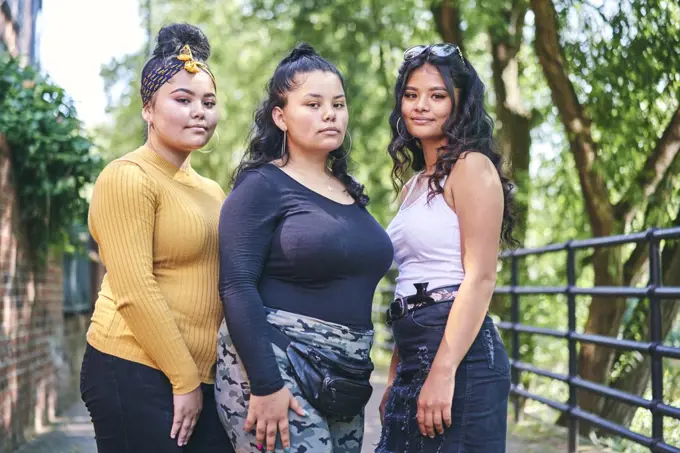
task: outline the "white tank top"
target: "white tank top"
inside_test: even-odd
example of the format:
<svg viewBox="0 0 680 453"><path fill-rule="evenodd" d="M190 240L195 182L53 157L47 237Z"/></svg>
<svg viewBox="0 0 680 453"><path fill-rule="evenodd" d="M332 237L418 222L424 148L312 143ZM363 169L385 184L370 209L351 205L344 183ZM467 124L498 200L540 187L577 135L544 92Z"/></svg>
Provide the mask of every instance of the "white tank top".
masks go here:
<svg viewBox="0 0 680 453"><path fill-rule="evenodd" d="M428 189L414 199L408 201L417 183L417 178L413 178L406 196L396 215L386 230L394 246L394 259L398 267L395 296L402 297L416 293L414 283L429 282L428 289L459 284L463 281L464 275L461 250L460 229L457 215L447 204L443 194L437 194L428 203ZM445 177L440 184L445 185Z"/></svg>

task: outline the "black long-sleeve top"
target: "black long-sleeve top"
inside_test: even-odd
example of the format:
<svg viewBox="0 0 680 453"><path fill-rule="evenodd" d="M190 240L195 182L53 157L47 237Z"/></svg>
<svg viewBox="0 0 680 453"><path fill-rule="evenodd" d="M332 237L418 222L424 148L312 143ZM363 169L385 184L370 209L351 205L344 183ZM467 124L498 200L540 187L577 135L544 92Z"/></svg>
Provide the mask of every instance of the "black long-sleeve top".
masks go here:
<svg viewBox="0 0 680 453"><path fill-rule="evenodd" d="M241 175L223 205L219 224L220 272L219 287L228 329L250 380L252 395L262 396L278 391L284 385L277 366L268 334L265 307L279 309L361 329L372 329L371 315L373 294L379 281L389 268L393 255L391 242L384 230L365 208L356 203L347 205L336 202L304 186L271 163L249 170Z"/></svg>

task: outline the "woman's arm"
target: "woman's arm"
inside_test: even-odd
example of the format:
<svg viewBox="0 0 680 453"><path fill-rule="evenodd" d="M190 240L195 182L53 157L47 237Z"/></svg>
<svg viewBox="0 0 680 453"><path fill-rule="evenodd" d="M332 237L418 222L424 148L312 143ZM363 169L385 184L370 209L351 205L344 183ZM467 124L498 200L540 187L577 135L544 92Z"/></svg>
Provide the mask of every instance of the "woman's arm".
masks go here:
<svg viewBox="0 0 680 453"><path fill-rule="evenodd" d="M471 152L458 161L451 172L450 185L460 226L463 263L465 275L449 315L443 339L431 369L449 372L456 369L472 344L478 333L488 309L495 288L497 262L504 205L501 182L497 172L490 160L480 153Z"/></svg>
<svg viewBox="0 0 680 453"><path fill-rule="evenodd" d="M399 362L399 355L398 350L396 344L393 349L392 357L390 363L388 374L387 383L387 387L391 387L394 380L396 376L396 370L398 366Z"/></svg>
<svg viewBox="0 0 680 453"><path fill-rule="evenodd" d="M462 255L465 276L451 309L443 337L427 378L419 394L417 419L421 433L433 438L435 433L444 433L444 425L451 426L452 420L451 411L455 385L455 376L459 365L477 336L486 314L495 286L497 257L503 213L503 193L500 179L491 162L481 153L472 152L457 161L445 186L447 202L454 201L460 227Z"/></svg>
<svg viewBox="0 0 680 453"><path fill-rule="evenodd" d="M200 384L198 369L182 337L167 303L162 294L155 278L153 268L153 241L156 205L155 184L137 164L119 161L111 164L103 170L95 185L89 215L90 229L99 246L102 259L107 271L107 278L111 286L118 311L143 349L169 379L175 394L186 394L197 388Z"/></svg>
<svg viewBox="0 0 680 453"><path fill-rule="evenodd" d="M384 418L386 406L396 374L396 370L399 363L399 358L397 346L395 344L390 364L386 386L381 402L379 406L379 411L381 423L384 423Z"/></svg>
<svg viewBox="0 0 680 453"><path fill-rule="evenodd" d="M241 177L223 205L219 223L220 249L220 267L219 290L230 335L242 361L250 381L252 394L258 396L269 395L281 389L284 385L276 362L269 335L269 328L263 303L258 290L258 285L279 219L279 195L264 175L256 171L249 171Z"/></svg>

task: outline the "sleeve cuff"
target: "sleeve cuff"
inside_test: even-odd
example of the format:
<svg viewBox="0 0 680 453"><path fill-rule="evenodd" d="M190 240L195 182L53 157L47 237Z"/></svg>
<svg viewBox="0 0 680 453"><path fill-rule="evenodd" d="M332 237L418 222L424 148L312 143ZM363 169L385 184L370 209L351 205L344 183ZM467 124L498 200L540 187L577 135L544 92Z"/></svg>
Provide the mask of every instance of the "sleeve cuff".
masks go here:
<svg viewBox="0 0 680 453"><path fill-rule="evenodd" d="M193 391L200 386L201 382L197 374L190 377L183 378L177 382L171 382L173 390L173 395L181 395L189 393Z"/></svg>
<svg viewBox="0 0 680 453"><path fill-rule="evenodd" d="M285 385L283 379L279 378L278 380L270 384L263 385L251 386L251 394L255 396L266 396L274 393L282 389Z"/></svg>

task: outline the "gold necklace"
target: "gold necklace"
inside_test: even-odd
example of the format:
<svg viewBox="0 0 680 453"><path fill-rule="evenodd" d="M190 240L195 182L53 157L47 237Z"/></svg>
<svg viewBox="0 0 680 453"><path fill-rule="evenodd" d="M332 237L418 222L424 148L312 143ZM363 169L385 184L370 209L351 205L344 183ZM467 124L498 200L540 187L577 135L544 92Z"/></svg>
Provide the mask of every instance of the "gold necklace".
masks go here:
<svg viewBox="0 0 680 453"><path fill-rule="evenodd" d="M325 183L326 187L330 192L334 192L336 190L327 182ZM330 176L327 175L329 181L332 180Z"/></svg>

